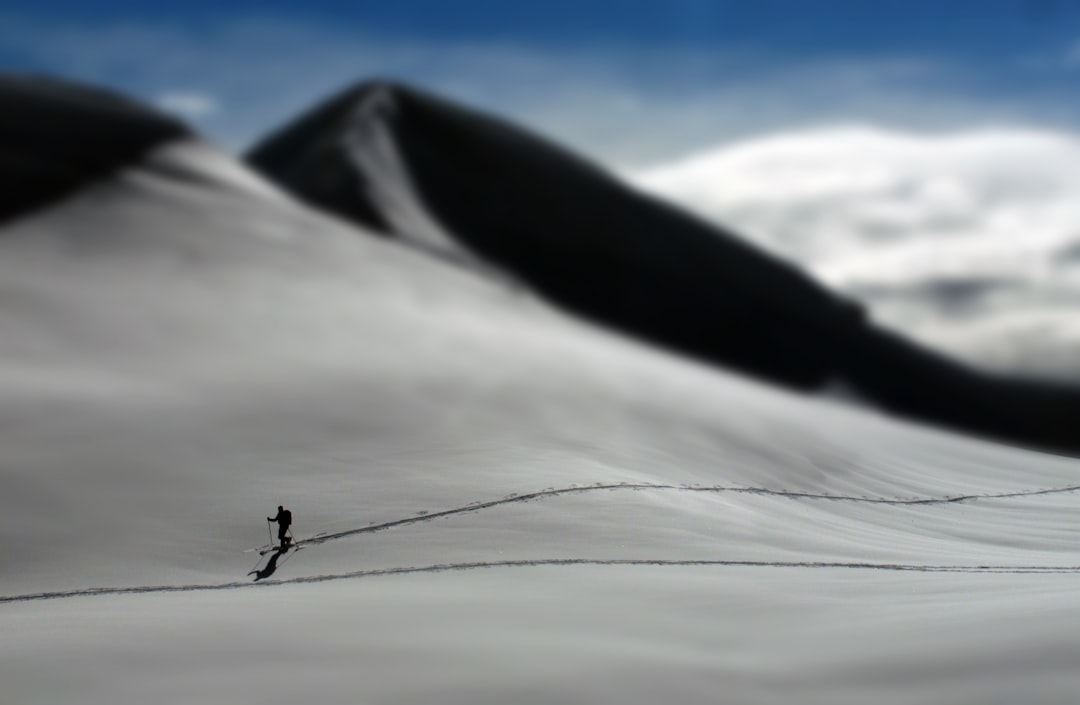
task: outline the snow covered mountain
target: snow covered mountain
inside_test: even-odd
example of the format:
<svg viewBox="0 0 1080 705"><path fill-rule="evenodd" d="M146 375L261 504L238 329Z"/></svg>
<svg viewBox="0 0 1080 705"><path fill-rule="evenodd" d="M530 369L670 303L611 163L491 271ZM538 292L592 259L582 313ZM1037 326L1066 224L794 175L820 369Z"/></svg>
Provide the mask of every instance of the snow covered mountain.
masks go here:
<svg viewBox="0 0 1080 705"><path fill-rule="evenodd" d="M893 413L1033 446L1080 449L1074 421L1080 417L1080 388L983 374L916 346L889 331L865 324L860 309L819 285L790 264L750 246L735 235L635 191L595 167L511 125L404 86L377 81L345 91L256 146L248 158L254 166L310 203L454 259L470 256L506 271L565 309L645 340L797 389L818 389L828 384L846 386Z"/></svg>
<svg viewBox="0 0 1080 705"><path fill-rule="evenodd" d="M299 203L236 161L190 136L176 135L119 170L111 164L82 188L5 224L0 235L0 523L0 680L5 703L230 702L593 702L892 703L1063 702L1078 686L1076 531L1080 530L1080 464L1074 459L980 441L782 390L646 346L571 318L522 289ZM273 558L243 551L269 542L263 519L280 503L292 509L301 548Z"/></svg>

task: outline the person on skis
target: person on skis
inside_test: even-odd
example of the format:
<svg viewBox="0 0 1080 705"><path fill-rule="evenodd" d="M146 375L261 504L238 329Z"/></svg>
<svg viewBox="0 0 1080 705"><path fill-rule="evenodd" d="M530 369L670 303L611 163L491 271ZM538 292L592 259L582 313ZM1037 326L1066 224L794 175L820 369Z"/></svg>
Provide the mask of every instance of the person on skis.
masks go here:
<svg viewBox="0 0 1080 705"><path fill-rule="evenodd" d="M287 534L292 522L292 515L290 510L285 509L279 505L277 514L274 518L267 517L268 522L275 522L279 523L278 538L282 549L286 549L290 540Z"/></svg>

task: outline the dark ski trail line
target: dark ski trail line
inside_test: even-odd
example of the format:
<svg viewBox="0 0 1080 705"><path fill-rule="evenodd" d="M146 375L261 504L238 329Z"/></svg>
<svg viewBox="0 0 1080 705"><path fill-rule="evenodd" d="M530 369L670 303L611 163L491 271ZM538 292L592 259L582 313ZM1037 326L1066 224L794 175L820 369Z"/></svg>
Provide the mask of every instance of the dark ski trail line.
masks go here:
<svg viewBox="0 0 1080 705"><path fill-rule="evenodd" d="M998 565L929 565L894 563L789 561L625 559L557 558L545 559L467 562L364 570L335 574L329 574L259 582L234 582L215 584L198 584L92 588L0 596L0 604L97 596L228 590L326 582L385 576L465 571L483 569L559 566L565 567L578 566L726 567L733 568L824 569L929 573L1006 574L1080 574L1080 566Z"/></svg>
<svg viewBox="0 0 1080 705"><path fill-rule="evenodd" d="M600 491L632 490L637 491L650 490L719 493L747 494L782 497L792 499L825 500L890 505L929 505L948 504L985 499L1001 499L1080 491L1080 485L997 493L952 495L948 496L916 498L899 498L838 495L747 487L681 485L644 483L611 483L547 489L525 494L513 494L500 499L472 503L464 506L367 526L334 533L328 533L297 541L296 546L308 546L360 534L377 532L397 527L425 522L450 516L475 512L513 503L522 503L551 497Z"/></svg>

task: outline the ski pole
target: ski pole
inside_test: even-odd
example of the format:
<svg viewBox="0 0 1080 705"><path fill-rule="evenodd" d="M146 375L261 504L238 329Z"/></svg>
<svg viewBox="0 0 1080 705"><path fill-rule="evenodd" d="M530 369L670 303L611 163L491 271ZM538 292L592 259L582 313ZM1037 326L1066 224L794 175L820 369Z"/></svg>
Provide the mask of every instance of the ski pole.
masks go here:
<svg viewBox="0 0 1080 705"><path fill-rule="evenodd" d="M269 519L267 520L268 528L268 532L270 539L270 543L272 546L274 542L272 530L270 524L271 523Z"/></svg>

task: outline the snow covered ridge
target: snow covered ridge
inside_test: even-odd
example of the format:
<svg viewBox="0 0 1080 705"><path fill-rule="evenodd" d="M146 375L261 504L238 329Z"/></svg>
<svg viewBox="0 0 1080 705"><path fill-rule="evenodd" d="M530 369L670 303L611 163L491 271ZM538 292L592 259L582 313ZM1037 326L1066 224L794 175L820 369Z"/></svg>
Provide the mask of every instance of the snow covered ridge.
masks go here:
<svg viewBox="0 0 1080 705"><path fill-rule="evenodd" d="M780 260L764 255L662 203L637 197L596 167L511 125L404 86L373 82L342 93L254 148L248 159L253 166L306 200L408 241L420 239L428 247L470 252L505 270L572 311L666 345L800 388L814 387L832 374L827 342L823 348L816 343L860 322L859 312ZM786 339L799 342L804 354L792 357L774 343Z"/></svg>
<svg viewBox="0 0 1080 705"><path fill-rule="evenodd" d="M705 360L797 389L814 390L840 381L881 407L906 416L1036 446L1073 447L1077 442L1069 427L1080 410L1080 390L995 377L969 370L864 322L858 306L825 288L787 261L752 246L726 227L711 225L663 201L646 196L580 158L517 127L406 86L376 82L349 89L279 130L254 148L247 160L256 168L309 203L428 250L459 259L470 256L502 269L565 309L615 329Z"/></svg>
<svg viewBox="0 0 1080 705"><path fill-rule="evenodd" d="M1080 380L1080 259L1080 138L1072 134L1018 129L991 129L944 135L920 135L852 127L814 130L749 140L629 175L630 181L651 192L673 199L710 220L733 227L769 251L805 264L820 280L867 304L876 318L931 344L988 367Z"/></svg>

